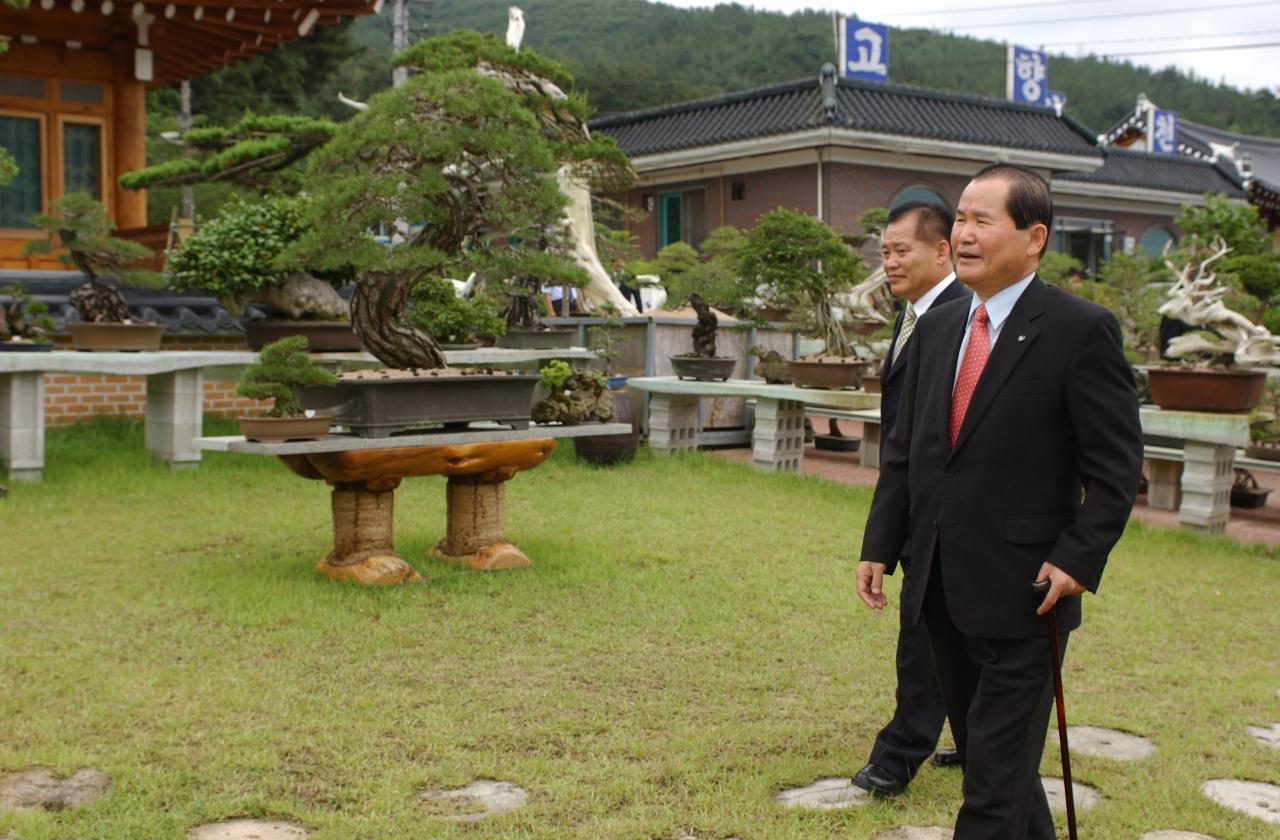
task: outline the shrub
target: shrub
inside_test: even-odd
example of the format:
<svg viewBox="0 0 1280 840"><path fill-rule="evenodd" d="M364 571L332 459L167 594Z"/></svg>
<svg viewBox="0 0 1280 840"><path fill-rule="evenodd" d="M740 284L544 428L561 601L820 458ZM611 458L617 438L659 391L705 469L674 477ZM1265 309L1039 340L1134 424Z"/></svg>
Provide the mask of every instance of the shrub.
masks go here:
<svg viewBox="0 0 1280 840"><path fill-rule="evenodd" d="M440 343L451 344L467 343L480 336L500 337L505 330L505 322L498 314L496 305L491 299L481 296L468 300L457 297L452 282L438 277L426 277L415 286L411 295L412 307L409 313L410 322Z"/></svg>

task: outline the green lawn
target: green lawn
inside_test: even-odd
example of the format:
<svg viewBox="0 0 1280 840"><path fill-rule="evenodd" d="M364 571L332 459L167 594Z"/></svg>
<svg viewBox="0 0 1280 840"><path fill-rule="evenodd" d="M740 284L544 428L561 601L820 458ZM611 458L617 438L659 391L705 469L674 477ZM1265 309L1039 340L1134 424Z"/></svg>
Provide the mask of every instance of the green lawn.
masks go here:
<svg viewBox="0 0 1280 840"><path fill-rule="evenodd" d="M85 809L0 814L0 833L20 838L180 838L194 825L235 816L270 816L304 823L316 838L505 837L673 838L688 830L700 838L866 837L892 825L950 824L959 801L959 774L926 768L905 797L842 812L790 812L770 801L776 790L858 770L892 708L894 612L871 613L855 597L852 573L871 491L813 479L767 475L711 457L641 458L628 467L604 470L576 464L570 447L507 486L508 533L535 562L531 569L501 573L467 572L422 559L444 526L443 479L408 479L397 494L397 550L425 575L422 584L374 590L328 583L311 570L330 545L328 491L269 460L213 453L195 470L173 473L146 460L139 425L109 423L50 431L44 482L11 484L0 514L0 773L35 764L100 768L115 780L108 795ZM1280 721L1280 552L1132 524L1071 644L1066 676L1070 722L1120 728L1153 738L1158 754L1134 765L1075 755L1076 778L1100 789L1106 801L1080 818L1082 838L1134 840L1147 829L1175 828L1242 840L1280 837L1280 828L1227 811L1199 794L1204 779L1231 777L1280 783L1280 751L1255 744L1244 727ZM447 824L417 802L420 790L461 786L478 777L512 781L531 792L523 810L476 825ZM1056 738L1051 736L1042 769L1059 774Z"/></svg>

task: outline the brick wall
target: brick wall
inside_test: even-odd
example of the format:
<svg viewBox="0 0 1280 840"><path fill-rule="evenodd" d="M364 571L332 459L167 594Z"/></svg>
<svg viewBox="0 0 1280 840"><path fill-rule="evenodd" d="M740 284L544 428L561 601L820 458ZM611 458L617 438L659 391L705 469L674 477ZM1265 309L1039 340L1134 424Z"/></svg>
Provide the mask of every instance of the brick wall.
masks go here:
<svg viewBox="0 0 1280 840"><path fill-rule="evenodd" d="M97 414L120 414L141 420L145 410L145 376L47 374L44 378L46 423L52 425L69 423ZM206 379L204 385L205 413L234 416L260 409L261 403L234 396L235 382L211 381ZM164 335L161 348L167 350L235 352L249 350L242 335ZM66 336L56 336L55 342L61 349L70 342Z"/></svg>

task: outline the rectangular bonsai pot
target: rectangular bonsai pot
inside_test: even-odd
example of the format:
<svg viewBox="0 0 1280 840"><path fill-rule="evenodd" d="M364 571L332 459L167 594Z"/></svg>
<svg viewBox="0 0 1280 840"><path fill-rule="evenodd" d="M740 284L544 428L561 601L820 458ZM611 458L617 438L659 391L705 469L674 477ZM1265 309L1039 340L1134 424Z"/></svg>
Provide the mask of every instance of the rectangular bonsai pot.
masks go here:
<svg viewBox="0 0 1280 840"><path fill-rule="evenodd" d="M490 421L509 424L514 428L528 428L535 389L540 376L531 374L482 374L353 379L341 380L337 386L297 389L301 407L332 415L335 423L347 426L359 437L384 437L416 426L440 424L461 429L471 422Z"/></svg>

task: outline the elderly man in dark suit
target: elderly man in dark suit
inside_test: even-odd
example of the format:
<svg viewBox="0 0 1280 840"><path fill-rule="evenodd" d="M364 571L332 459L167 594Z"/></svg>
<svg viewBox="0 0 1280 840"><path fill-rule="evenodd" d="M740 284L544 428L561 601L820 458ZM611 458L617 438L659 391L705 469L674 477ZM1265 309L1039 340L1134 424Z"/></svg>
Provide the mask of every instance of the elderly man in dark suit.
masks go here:
<svg viewBox="0 0 1280 840"><path fill-rule="evenodd" d="M889 440L896 422L899 395L906 376L908 353L917 319L933 306L970 296L968 289L954 278L949 238L954 220L949 210L929 202L908 202L892 210L882 237L883 265L891 292L906 303L896 322L890 352L883 363L880 375L882 396L881 419L882 440ZM853 776L853 784L878 795L889 796L903 791L938 744L946 713L925 627L910 619L911 585L909 546L903 545L900 560L905 573L900 595L900 626L895 658L897 681L894 717L878 734L867 764ZM933 761L937 766L951 766L959 762L955 749L938 750Z"/></svg>
<svg viewBox="0 0 1280 840"><path fill-rule="evenodd" d="M873 609L887 604L880 584L908 538L913 559L912 618L925 621L964 771L963 802L955 826L955 840L1050 840L1055 830L1038 774L1053 694L1045 612L1057 608L1060 643L1080 624L1080 594L1097 589L1109 553L1124 529L1139 483L1142 447L1136 395L1118 324L1109 311L1046 285L1035 276L1053 221L1048 185L1034 172L999 163L977 173L960 198L951 239L958 278L973 290L974 298L933 307L917 323L896 423L868 518L857 578L858 595ZM1048 579L1051 588L1043 598L1032 594L1031 582Z"/></svg>

